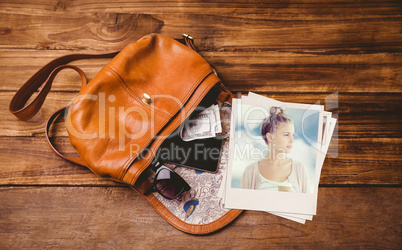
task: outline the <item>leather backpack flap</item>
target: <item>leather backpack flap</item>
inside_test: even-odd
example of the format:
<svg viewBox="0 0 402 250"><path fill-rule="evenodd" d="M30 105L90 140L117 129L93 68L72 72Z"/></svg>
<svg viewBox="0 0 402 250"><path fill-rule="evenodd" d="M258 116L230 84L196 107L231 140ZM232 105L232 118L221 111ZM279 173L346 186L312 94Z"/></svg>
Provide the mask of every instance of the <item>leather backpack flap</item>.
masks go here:
<svg viewBox="0 0 402 250"><path fill-rule="evenodd" d="M210 89L220 81L209 64L196 52L175 40L161 35L151 34L127 46L115 57L82 89L69 108L66 124L70 140L82 159L92 171L104 177L129 184L134 185L140 174L147 168L163 139L177 128L189 115ZM145 93L152 99L150 104L145 103L142 98Z"/></svg>

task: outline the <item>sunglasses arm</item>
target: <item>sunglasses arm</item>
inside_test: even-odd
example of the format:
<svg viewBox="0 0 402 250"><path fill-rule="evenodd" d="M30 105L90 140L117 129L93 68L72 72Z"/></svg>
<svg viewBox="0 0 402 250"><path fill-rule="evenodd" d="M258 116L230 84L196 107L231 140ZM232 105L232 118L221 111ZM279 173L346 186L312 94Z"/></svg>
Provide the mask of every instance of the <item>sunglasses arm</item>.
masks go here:
<svg viewBox="0 0 402 250"><path fill-rule="evenodd" d="M145 172L141 175L140 176L136 182L135 186L143 195L147 195L153 192L154 190L153 185L148 179L146 173L149 171L143 171ZM159 168L163 165L161 163L157 162L156 163L152 162L150 165L150 169L152 169L152 171L156 172L158 168Z"/></svg>
<svg viewBox="0 0 402 250"><path fill-rule="evenodd" d="M153 162L149 165L151 169L155 172L157 172L158 169L162 166L164 166L158 161L154 162Z"/></svg>
<svg viewBox="0 0 402 250"><path fill-rule="evenodd" d="M140 175L140 176L136 182L135 184L135 188L139 191L144 195L147 195L153 192L153 184L149 181L147 177L143 175ZM147 172L146 170L145 173Z"/></svg>

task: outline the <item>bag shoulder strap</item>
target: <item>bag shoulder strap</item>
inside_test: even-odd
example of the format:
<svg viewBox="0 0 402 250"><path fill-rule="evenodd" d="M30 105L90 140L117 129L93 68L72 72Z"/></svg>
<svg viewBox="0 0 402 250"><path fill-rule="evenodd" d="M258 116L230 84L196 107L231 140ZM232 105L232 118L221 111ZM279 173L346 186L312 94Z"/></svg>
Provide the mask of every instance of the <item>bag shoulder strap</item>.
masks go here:
<svg viewBox="0 0 402 250"><path fill-rule="evenodd" d="M47 95L50 91L53 81L58 72L66 68L70 68L78 72L81 77L83 86L88 82L85 74L79 67L66 64L73 61L82 59L101 58L112 58L119 52L112 52L114 53L100 54L72 54L60 57L51 61L34 74L17 92L11 100L9 108L10 112L15 115L18 119L26 121L33 117L40 109ZM30 103L26 104L30 98L39 88L41 88L36 96Z"/></svg>
<svg viewBox="0 0 402 250"><path fill-rule="evenodd" d="M50 137L49 133L51 126L56 119L61 115L62 115L67 111L68 107L65 107L55 112L48 120L46 124L45 131L45 133L46 139L51 150L56 154L62 158L66 160L81 166L87 167L83 160L79 157L72 157L64 155L64 154L57 150L55 146L51 140Z"/></svg>
<svg viewBox="0 0 402 250"><path fill-rule="evenodd" d="M87 83L87 78L84 72L79 67L67 64L73 61L84 59L101 58L112 58L120 52L118 52L95 54L72 54L60 57L53 60L44 66L38 71L16 92L11 101L9 107L10 112L15 115L19 119L25 121L31 119L40 109L46 97L50 91L53 81L58 72L59 72L63 69L68 68L75 70L80 74L83 86ZM195 50L192 37L183 33L184 39L175 39L191 49ZM30 103L26 104L33 94L39 90L37 95Z"/></svg>

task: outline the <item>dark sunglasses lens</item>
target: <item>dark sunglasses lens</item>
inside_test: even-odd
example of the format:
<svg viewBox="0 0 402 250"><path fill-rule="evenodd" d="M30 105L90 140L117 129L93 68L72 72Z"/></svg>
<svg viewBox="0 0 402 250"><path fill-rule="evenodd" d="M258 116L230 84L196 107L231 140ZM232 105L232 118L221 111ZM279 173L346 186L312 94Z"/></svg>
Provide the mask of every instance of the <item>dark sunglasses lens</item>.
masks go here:
<svg viewBox="0 0 402 250"><path fill-rule="evenodd" d="M167 169L161 169L156 177L155 182L155 186L158 191L163 195L168 198L173 199L179 195L183 190L184 189L183 182L175 173Z"/></svg>

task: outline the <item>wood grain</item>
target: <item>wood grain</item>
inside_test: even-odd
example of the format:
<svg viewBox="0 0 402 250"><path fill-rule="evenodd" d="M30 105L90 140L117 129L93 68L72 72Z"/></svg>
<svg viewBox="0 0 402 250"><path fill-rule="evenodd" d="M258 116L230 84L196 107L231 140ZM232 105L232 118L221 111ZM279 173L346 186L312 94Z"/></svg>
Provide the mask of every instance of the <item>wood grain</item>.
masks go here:
<svg viewBox="0 0 402 250"><path fill-rule="evenodd" d="M378 18L388 14L399 14L401 3L397 0L386 0L382 1L372 0L356 0L352 2L345 2L341 0L306 0L302 1L290 0L285 1L277 0L258 3L240 0L231 0L211 1L207 2L198 0L194 0L183 2L176 0L161 0L157 3L144 1L142 2L119 2L119 4L112 4L107 0L83 0L78 2L74 1L55 1L37 0L33 2L30 0L21 0L17 2L10 0L3 0L0 5L3 12L22 13L62 12L66 13L73 12L85 12L89 13L98 11L130 13L135 12L142 12L154 14L163 13L173 14L182 12L204 14L205 9L208 9L210 14L239 15L247 15L252 16L262 14L268 15L274 18L279 16L292 14L291 17L306 18L306 12L312 15L307 17L311 19L322 17L335 20L340 17L352 19L359 19L360 17L369 15L374 18ZM330 8L333 15L329 15L321 10L326 8Z"/></svg>
<svg viewBox="0 0 402 250"><path fill-rule="evenodd" d="M101 186L123 186L115 182L104 179L94 174L88 169L66 161L55 154L51 151L44 137L5 138L0 139L0 150L1 168L0 173L1 185L79 185L84 186L88 185ZM60 150L70 156L78 156L72 147L69 143L67 138L61 138L54 141ZM59 142L63 141L64 145Z"/></svg>
<svg viewBox="0 0 402 250"><path fill-rule="evenodd" d="M347 139L333 138L329 151L323 167L320 184L329 185L400 185L402 181L401 167L402 163L401 139ZM0 159L4 159L0 163L0 185L92 185L115 186L116 183L99 178L87 169L65 161L51 151L44 137L0 137ZM66 155L77 156L67 137L61 137L54 141L58 149Z"/></svg>
<svg viewBox="0 0 402 250"><path fill-rule="evenodd" d="M293 0L253 1L241 0L199 1L162 0L158 1L70 0L1 0L0 6L0 246L5 249L22 248L68 248L125 249L140 248L165 249L167 245L176 248L291 248L399 249L402 243L401 234L402 134L401 130L402 86L402 3L398 0L319 0ZM195 237L176 230L166 222L138 195L123 185L98 177L88 170L62 160L49 149L43 133L46 120L55 111L64 106L77 94L81 84L77 74L68 69L56 77L53 88L41 111L29 122L20 122L8 112L8 105L13 95L22 84L41 67L56 57L73 53L95 53L121 50L126 44L154 31L177 39L183 33L189 33L194 37L197 50L217 71L219 76L228 88L239 95L251 91L285 102L321 104L338 118L338 125L321 174L317 213L312 222L302 225L262 212L246 212L228 228L206 237ZM73 62L85 71L91 80L110 59L94 59ZM61 120L51 131L58 136L54 140L61 151L69 155L75 154L66 136Z"/></svg>
<svg viewBox="0 0 402 250"><path fill-rule="evenodd" d="M21 4L3 3L4 10L14 10L11 14L7 11L2 14L3 31L2 48L45 48L58 49L71 48L76 49L91 48L95 41L99 49L116 49L116 45L120 47L125 45L134 37L152 32L159 32L171 36L177 35L177 32L190 33L201 40L200 49L212 51L217 50L235 51L254 50L252 51L270 50L293 51L297 52L308 51L330 51L338 53L342 51L400 51L402 46L398 42L402 37L399 29L401 4L395 1L383 3L370 3L362 7L360 3L350 4L345 7L338 2L317 4L313 2L306 5L289 2L257 5L240 3L236 4L228 3L203 4L197 1L184 5L180 2L159 3L161 7L145 4L119 4L110 8L109 4L89 1L78 4L66 1L58 1L46 7L44 3L29 7ZM40 11L32 11L39 7ZM375 10L381 8L381 13ZM331 8L331 14L326 13Z"/></svg>
<svg viewBox="0 0 402 250"><path fill-rule="evenodd" d="M138 195L129 188L31 187L2 187L0 191L0 199L3 203L0 207L0 242L4 248L22 248L45 245L51 248L73 248L77 246L85 248L119 249L152 247L154 249L165 249L167 245L180 248L310 248L313 244L315 248L391 248L396 249L400 248L402 230L400 220L401 188L321 188L319 192L317 217L303 225L262 212L247 211L231 225L221 232L205 237L195 237L176 230L166 222ZM380 200L382 205L377 205Z"/></svg>
<svg viewBox="0 0 402 250"><path fill-rule="evenodd" d="M401 138L400 124L402 123L402 117L399 110L402 106L402 94L370 94L330 93L260 93L261 94L280 101L297 103L318 104L325 105L325 110L333 112L334 117L338 119L337 133L343 138ZM0 136L28 136L43 135L46 122L49 117L59 109L67 105L76 96L77 92L51 92L48 96L42 108L34 118L27 122L20 121L8 111L8 106L14 92L0 92L0 132ZM77 73L77 82L80 81ZM61 127L58 131L64 131ZM59 135L68 135L65 133Z"/></svg>
<svg viewBox="0 0 402 250"><path fill-rule="evenodd" d="M239 91L246 92L250 91L259 92L307 92L311 93L330 92L349 93L354 92L359 93L366 92L379 93L377 92L402 93L402 86L401 53L349 54L325 54L312 52L306 53L265 51L261 52L208 52L201 52L201 54L217 71L220 77L230 90L235 92ZM96 53L92 51L34 51L30 50L23 52L2 50L0 54L0 69L3 74L0 90L15 91L39 69L53 59L70 53ZM81 84L77 74L71 70L66 70L58 75L52 91L78 91ZM95 59L93 60L82 60L71 63L80 66L91 80L110 59ZM122 46L114 50L122 50ZM15 72L25 72L20 74Z"/></svg>

